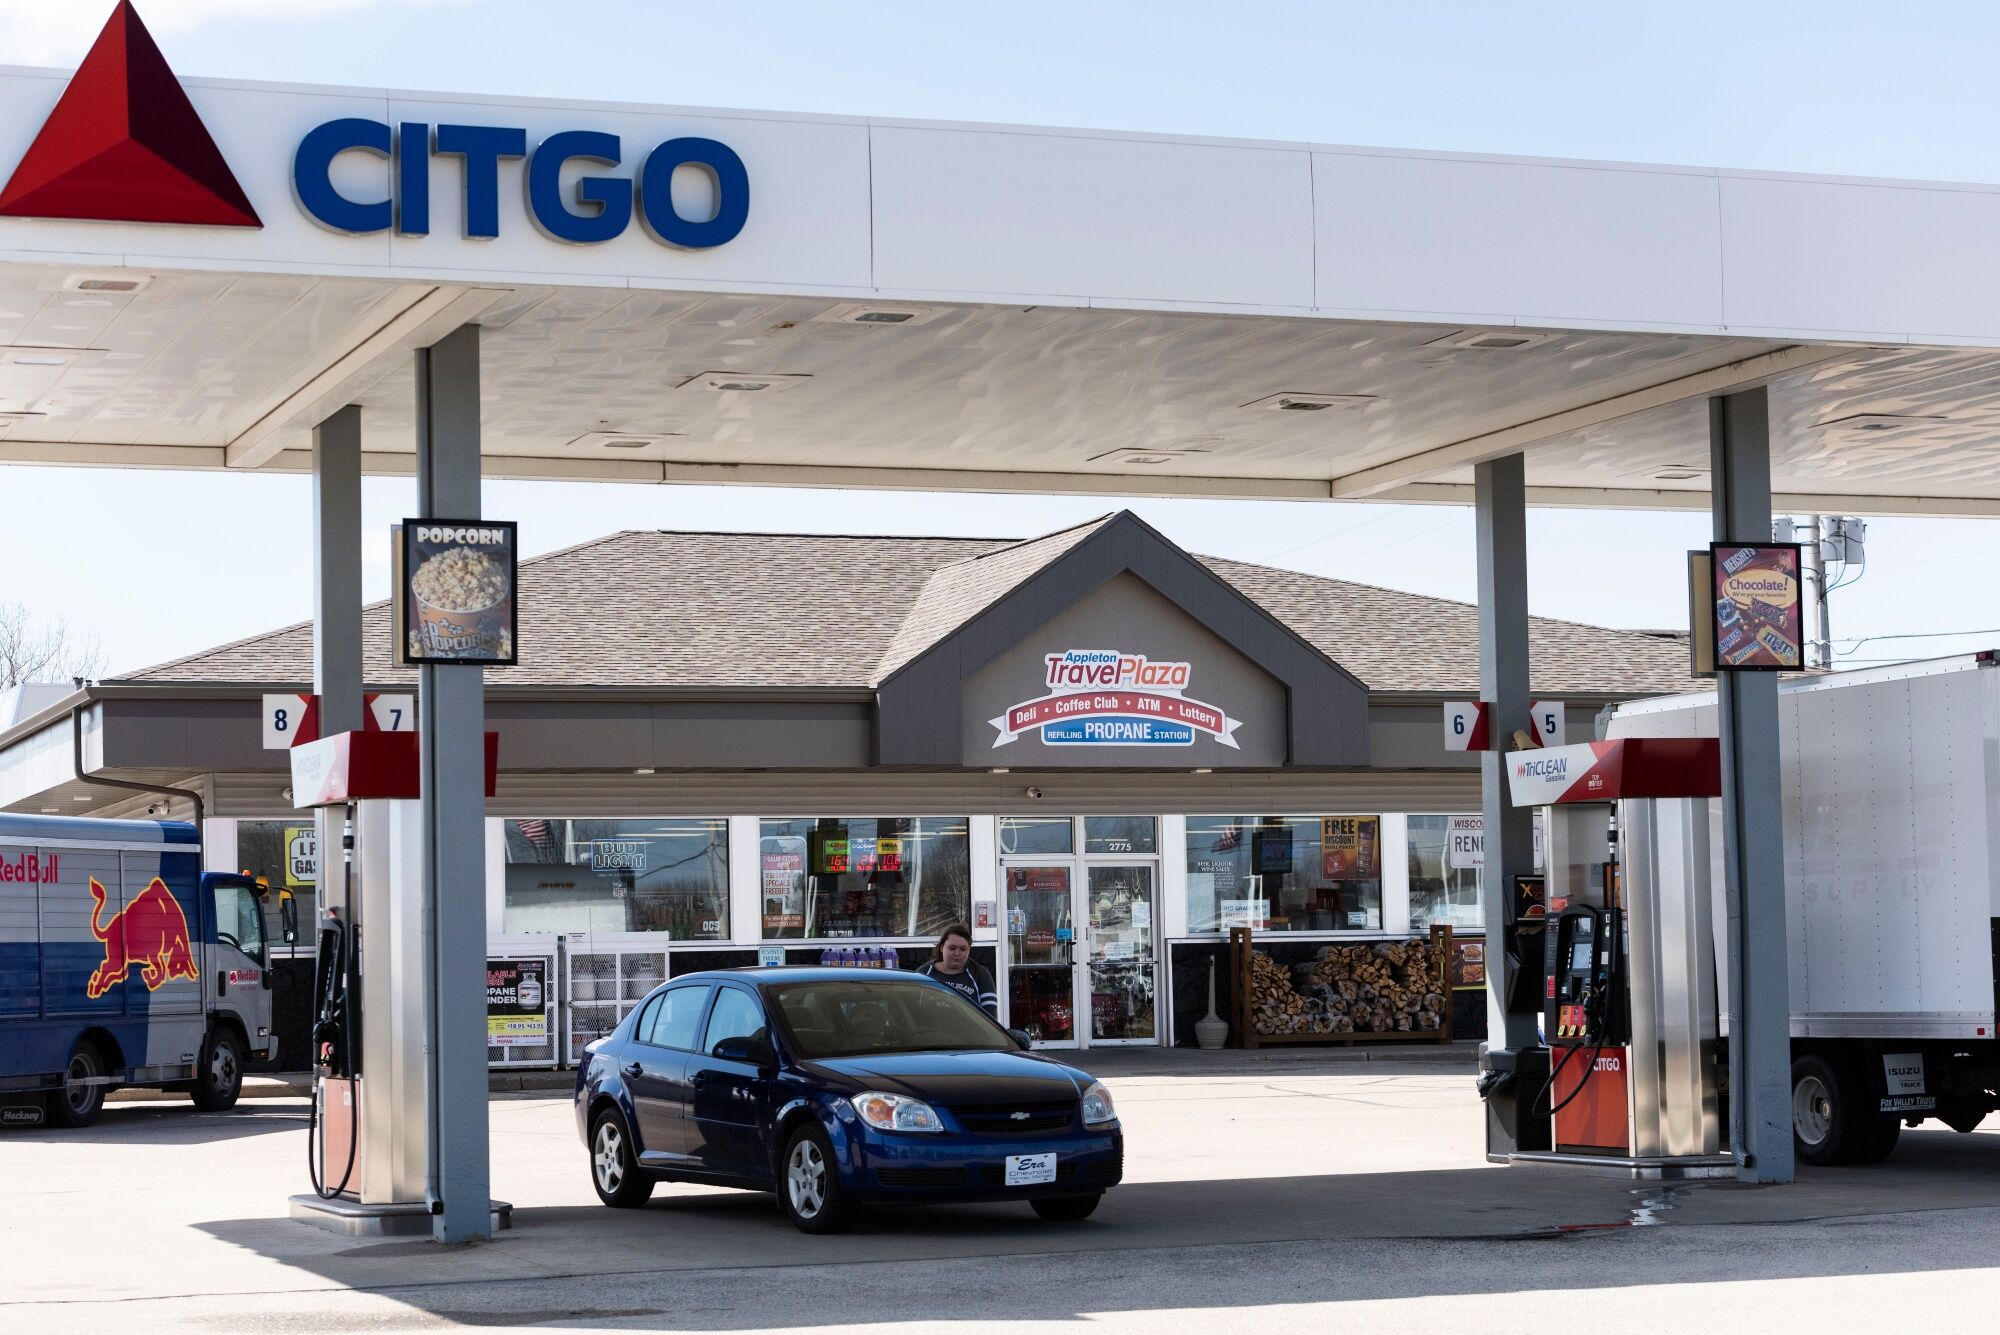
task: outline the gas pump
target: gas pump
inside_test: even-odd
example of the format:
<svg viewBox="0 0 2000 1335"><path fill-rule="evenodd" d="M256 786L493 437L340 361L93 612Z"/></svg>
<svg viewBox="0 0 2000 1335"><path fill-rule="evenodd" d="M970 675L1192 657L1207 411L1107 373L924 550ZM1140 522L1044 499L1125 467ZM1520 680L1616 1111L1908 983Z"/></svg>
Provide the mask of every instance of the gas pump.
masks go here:
<svg viewBox="0 0 2000 1335"><path fill-rule="evenodd" d="M332 1215L346 1232L428 1231L429 1111L427 953L417 734L349 731L291 749L295 805L322 809L323 836L337 832L339 857L323 891L315 980L313 1038L315 1085L308 1168L314 1193L294 1197L294 1216L320 1221ZM497 769L497 736L487 733L486 792L492 796Z"/></svg>
<svg viewBox="0 0 2000 1335"><path fill-rule="evenodd" d="M1722 1148L1717 1111L1720 1083L1709 848L1712 799L1720 794L1719 748L1714 739L1628 738L1509 755L1510 795L1515 806L1543 807L1548 842L1540 1008L1550 1072L1531 1115L1550 1119L1550 1150L1516 1152L1511 1159L1615 1164L1647 1177L1734 1171Z"/></svg>
<svg viewBox="0 0 2000 1335"><path fill-rule="evenodd" d="M1543 1101L1554 1121L1552 1140L1557 1152L1629 1154L1629 1103L1627 1080L1630 999L1627 975L1624 912L1618 908L1581 905L1562 910L1546 933L1544 1031L1548 1045L1556 1051Z"/></svg>

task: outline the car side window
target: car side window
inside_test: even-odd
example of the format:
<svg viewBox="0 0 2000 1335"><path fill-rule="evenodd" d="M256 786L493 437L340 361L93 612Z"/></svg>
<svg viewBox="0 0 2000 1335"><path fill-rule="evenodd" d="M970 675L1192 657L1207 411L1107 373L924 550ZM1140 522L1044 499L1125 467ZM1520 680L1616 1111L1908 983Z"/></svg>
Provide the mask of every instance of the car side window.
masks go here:
<svg viewBox="0 0 2000 1335"><path fill-rule="evenodd" d="M672 989L660 995L647 1017L648 1023L639 1035L642 1041L654 1046L683 1050L693 1050L702 1014L711 988L705 984Z"/></svg>
<svg viewBox="0 0 2000 1335"><path fill-rule="evenodd" d="M731 987L723 987L720 991L709 1020L703 1042L703 1051L712 1055L719 1043L730 1038L751 1037L765 1030L766 1022L762 1005L747 992Z"/></svg>

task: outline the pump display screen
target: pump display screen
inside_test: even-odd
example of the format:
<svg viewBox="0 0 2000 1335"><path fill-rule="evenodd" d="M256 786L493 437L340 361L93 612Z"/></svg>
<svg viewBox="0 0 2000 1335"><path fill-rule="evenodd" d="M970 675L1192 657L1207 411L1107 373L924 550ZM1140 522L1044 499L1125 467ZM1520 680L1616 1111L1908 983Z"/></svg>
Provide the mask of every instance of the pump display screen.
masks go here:
<svg viewBox="0 0 2000 1335"><path fill-rule="evenodd" d="M1570 968L1573 972L1586 972L1590 969L1592 961L1592 948L1590 942L1578 942L1573 944Z"/></svg>

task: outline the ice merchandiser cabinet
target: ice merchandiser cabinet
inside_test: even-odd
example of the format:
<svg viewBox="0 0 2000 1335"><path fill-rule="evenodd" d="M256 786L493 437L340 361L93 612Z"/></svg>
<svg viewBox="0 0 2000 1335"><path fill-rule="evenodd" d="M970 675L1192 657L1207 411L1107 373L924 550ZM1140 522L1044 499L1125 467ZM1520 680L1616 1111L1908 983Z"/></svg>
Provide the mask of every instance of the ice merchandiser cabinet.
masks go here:
<svg viewBox="0 0 2000 1335"><path fill-rule="evenodd" d="M1544 809L1547 871L1537 882L1510 889L1527 906L1514 914L1505 956L1509 968L1529 973L1508 986L1509 1007L1538 1010L1550 1070L1531 1115L1548 1118L1550 1149L1515 1152L1511 1160L1585 1163L1651 1178L1727 1172L1734 1167L1726 1151L1715 963L1719 952L1712 889L1719 866L1711 832L1711 805L1720 794L1719 748L1713 739L1634 739L1518 752L1507 757L1512 804Z"/></svg>

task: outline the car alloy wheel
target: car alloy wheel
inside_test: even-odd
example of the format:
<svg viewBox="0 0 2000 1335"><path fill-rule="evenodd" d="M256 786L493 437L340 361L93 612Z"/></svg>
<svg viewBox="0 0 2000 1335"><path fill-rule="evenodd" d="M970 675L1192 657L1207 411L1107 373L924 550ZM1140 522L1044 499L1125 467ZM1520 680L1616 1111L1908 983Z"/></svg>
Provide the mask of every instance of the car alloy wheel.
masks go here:
<svg viewBox="0 0 2000 1335"><path fill-rule="evenodd" d="M639 1165L635 1150L635 1142L621 1114L608 1109L599 1113L593 1125L588 1143L593 1185L602 1202L614 1208L627 1209L643 1207L650 1198L657 1179Z"/></svg>
<svg viewBox="0 0 2000 1335"><path fill-rule="evenodd" d="M624 1181L623 1150L623 1138L617 1125L608 1118L600 1122L596 1133L593 1161L599 1188L607 1196L616 1194Z"/></svg>
<svg viewBox="0 0 2000 1335"><path fill-rule="evenodd" d="M816 1219L826 1204L826 1163L815 1141L809 1137L800 1137L794 1145L787 1164L786 1187L794 1211L801 1220Z"/></svg>

